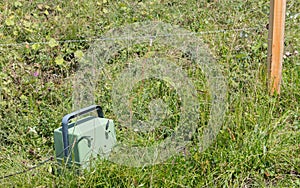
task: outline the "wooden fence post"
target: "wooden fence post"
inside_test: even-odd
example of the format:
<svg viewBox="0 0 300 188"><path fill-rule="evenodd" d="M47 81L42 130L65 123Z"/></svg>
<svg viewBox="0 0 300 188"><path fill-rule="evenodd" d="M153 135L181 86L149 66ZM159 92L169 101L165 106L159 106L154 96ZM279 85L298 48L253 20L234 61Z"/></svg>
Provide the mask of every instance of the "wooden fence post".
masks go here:
<svg viewBox="0 0 300 188"><path fill-rule="evenodd" d="M270 12L269 25L268 48L268 84L271 94L272 94L276 91L279 95L280 93L280 89L282 69L283 56L284 42L284 30L285 22L286 4L286 0L271 0L270 3Z"/></svg>

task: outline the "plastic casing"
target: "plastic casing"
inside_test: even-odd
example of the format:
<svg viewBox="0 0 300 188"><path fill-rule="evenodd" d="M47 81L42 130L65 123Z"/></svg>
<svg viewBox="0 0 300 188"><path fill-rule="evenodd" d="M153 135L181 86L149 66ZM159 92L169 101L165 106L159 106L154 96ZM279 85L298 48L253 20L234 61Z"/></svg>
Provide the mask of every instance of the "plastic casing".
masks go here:
<svg viewBox="0 0 300 188"><path fill-rule="evenodd" d="M64 145L63 140L62 127L58 128L54 130L54 135L55 151L58 162L62 162L64 160L70 163L74 163L85 168L87 167L90 161L98 157L104 158L108 157L109 154L113 147L116 143L116 137L113 120L104 118L89 116L76 121L72 123L68 124L68 136L69 146L68 151L70 152L66 159L64 155Z"/></svg>

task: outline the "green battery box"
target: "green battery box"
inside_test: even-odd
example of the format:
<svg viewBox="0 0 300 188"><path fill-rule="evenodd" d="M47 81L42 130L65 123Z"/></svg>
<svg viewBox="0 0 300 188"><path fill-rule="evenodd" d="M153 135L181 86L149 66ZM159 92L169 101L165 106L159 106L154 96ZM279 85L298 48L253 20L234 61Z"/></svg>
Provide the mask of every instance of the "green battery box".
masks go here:
<svg viewBox="0 0 300 188"><path fill-rule="evenodd" d="M113 120L104 118L103 112L101 107L97 105L93 105L88 107L71 113L63 117L62 122L62 127L58 128L54 130L54 139L56 158L58 162L62 163L62 161L69 164L75 164L83 168L88 167L95 159L99 158L107 158L116 143L116 138ZM69 122L73 119L93 111L96 110L98 116L87 116L75 121L76 122Z"/></svg>

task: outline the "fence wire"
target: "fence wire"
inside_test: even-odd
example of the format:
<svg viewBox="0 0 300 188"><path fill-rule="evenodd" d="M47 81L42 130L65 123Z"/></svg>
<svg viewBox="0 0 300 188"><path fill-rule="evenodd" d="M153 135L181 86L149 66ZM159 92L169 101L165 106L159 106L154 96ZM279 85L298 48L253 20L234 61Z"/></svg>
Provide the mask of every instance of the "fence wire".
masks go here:
<svg viewBox="0 0 300 188"><path fill-rule="evenodd" d="M227 29L215 30L209 31L205 31L193 33L179 34L181 35L176 34L160 35L151 36L147 36L147 38L164 37L189 36L193 35L194 36L208 35L222 33L236 32L255 31L255 32L262 31L265 29L266 25L263 26L247 28ZM82 39L64 40L57 40L57 42L62 44L65 43L72 43L91 42L99 41L116 40L128 40L128 38L122 38L118 37L114 38L91 37L86 37L86 39ZM0 43L0 47L13 47L31 45L39 44L42 45L48 45L52 42L42 41L38 41L34 42L30 42L12 43ZM134 37L130 39L138 39L140 38Z"/></svg>

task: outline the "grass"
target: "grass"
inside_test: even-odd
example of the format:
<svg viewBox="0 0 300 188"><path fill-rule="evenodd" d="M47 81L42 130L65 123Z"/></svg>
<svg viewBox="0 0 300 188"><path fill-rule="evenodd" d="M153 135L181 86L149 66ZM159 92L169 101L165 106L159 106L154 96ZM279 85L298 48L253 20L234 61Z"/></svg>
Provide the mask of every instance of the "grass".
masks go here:
<svg viewBox="0 0 300 188"><path fill-rule="evenodd" d="M294 53L300 49L299 1L288 0L286 26L285 54L281 95L269 96L266 84L267 31L265 27L268 22L269 2L260 0L246 1L195 1L191 0L119 1L30 1L20 0L15 2L5 0L0 2L0 125L0 177L29 168L54 155L53 130L60 126L61 118L72 110L72 85L81 54L87 51L93 39L99 37L111 29L122 25L150 20L161 21L179 26L194 32L214 31L223 29L256 28L255 30L233 31L199 35L209 47L227 79L228 95L227 99L228 107L223 125L215 141L203 152L199 152L197 135L179 156L173 156L162 164L137 168L122 166L108 161L100 160L91 170L78 174L71 170L64 169L60 174L56 173L59 167L52 161L26 173L0 180L0 187L172 187L296 187L300 186L300 75L299 54ZM127 60L133 57L140 57L159 52L172 60L176 59L186 72L197 88L201 109L198 125L200 132L209 119L209 102L210 94L207 90L203 74L199 68L191 63L180 51L157 45L150 48L142 44L121 51L109 61L106 71L110 79L102 75L97 82L96 102L102 106L107 117L117 119L113 109L111 94L113 82L126 65ZM171 131L178 120L180 101L176 93L167 83L155 79L137 83L133 91L133 110L140 119L145 120L149 117L148 105L152 98L163 98L169 110L173 110L172 116L162 123ZM167 134L160 129L150 134L142 135L120 129L121 125L116 121L118 140L127 141L131 137L140 145L148 145L164 139L156 136ZM82 41L58 42L77 39Z"/></svg>

